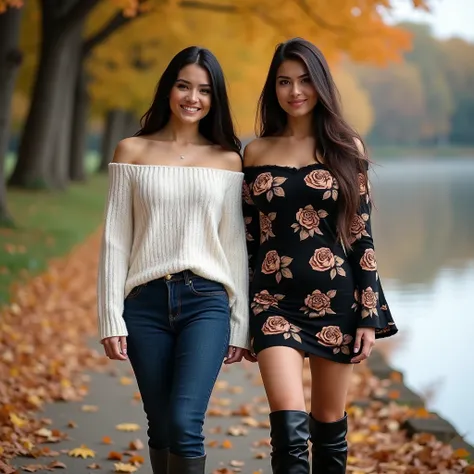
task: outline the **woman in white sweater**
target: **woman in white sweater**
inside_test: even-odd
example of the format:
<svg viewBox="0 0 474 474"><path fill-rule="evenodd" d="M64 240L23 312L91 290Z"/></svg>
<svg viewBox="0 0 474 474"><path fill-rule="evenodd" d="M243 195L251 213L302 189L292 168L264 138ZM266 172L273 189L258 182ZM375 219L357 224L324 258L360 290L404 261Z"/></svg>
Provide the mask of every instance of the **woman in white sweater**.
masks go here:
<svg viewBox="0 0 474 474"><path fill-rule="evenodd" d="M176 54L160 79L152 105L142 119L140 131L133 137L121 141L109 166L110 182L98 282L98 313L100 337L107 355L111 359L130 360L136 376L148 421L149 451L154 474L202 474L206 471L202 428L211 392L223 361L228 364L240 361L244 357L250 360L248 328L248 278L244 223L241 208L242 173L239 141L234 132L222 70L216 58L206 49L191 47Z"/></svg>

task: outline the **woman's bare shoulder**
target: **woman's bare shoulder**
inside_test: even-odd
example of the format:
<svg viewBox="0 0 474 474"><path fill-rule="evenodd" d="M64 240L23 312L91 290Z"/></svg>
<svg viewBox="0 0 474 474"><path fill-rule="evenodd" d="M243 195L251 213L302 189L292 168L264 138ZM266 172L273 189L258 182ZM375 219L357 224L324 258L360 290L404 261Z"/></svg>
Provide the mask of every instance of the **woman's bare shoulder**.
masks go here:
<svg viewBox="0 0 474 474"><path fill-rule="evenodd" d="M257 138L248 143L244 151L244 166L253 166L258 165L263 156L268 152L268 150L274 146L276 142L276 138L272 137L264 137L260 138Z"/></svg>

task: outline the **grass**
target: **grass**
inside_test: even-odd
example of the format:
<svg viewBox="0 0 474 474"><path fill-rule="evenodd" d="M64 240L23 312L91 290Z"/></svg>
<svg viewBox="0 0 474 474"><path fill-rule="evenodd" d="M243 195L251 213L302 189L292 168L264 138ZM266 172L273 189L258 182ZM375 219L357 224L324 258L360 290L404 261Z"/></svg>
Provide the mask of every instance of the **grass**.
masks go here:
<svg viewBox="0 0 474 474"><path fill-rule="evenodd" d="M9 210L15 220L15 227L11 229L0 229L0 306L9 301L9 290L13 282L18 282L45 269L49 260L67 254L70 249L96 230L102 221L107 187L107 174L92 174L86 184L72 184L67 191L58 192L38 191L9 190L7 196ZM91 155L87 160L89 172L96 168L96 158ZM7 162L7 169L11 167L11 157Z"/></svg>

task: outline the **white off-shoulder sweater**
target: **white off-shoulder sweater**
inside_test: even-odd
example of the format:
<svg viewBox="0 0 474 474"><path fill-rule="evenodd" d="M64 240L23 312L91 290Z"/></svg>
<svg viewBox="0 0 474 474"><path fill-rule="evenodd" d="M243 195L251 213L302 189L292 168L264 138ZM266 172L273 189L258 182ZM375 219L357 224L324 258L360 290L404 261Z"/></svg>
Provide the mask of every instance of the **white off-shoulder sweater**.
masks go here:
<svg viewBox="0 0 474 474"><path fill-rule="evenodd" d="M167 275L189 270L205 278L222 283L228 292L231 318L230 346L249 348L248 323L248 271L244 223L241 206L241 194L243 173L211 168L197 167L118 164L113 162L109 166L109 189L98 277L98 314L100 338L128 335L123 316L124 300L134 287Z"/></svg>

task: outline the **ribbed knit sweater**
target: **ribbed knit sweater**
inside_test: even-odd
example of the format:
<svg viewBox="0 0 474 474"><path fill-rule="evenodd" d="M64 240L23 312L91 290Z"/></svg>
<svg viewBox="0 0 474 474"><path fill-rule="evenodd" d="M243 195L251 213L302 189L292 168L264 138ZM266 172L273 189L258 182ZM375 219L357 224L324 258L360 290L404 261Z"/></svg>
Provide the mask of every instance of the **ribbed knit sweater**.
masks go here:
<svg viewBox="0 0 474 474"><path fill-rule="evenodd" d="M213 168L176 166L142 165L111 163L109 167L109 188L98 276L98 317L100 338L128 335L123 316L124 300L134 287L171 274L189 270L200 276L223 284L229 295L231 335L230 346L249 348L248 323L248 271L245 232L241 204L243 173Z"/></svg>

